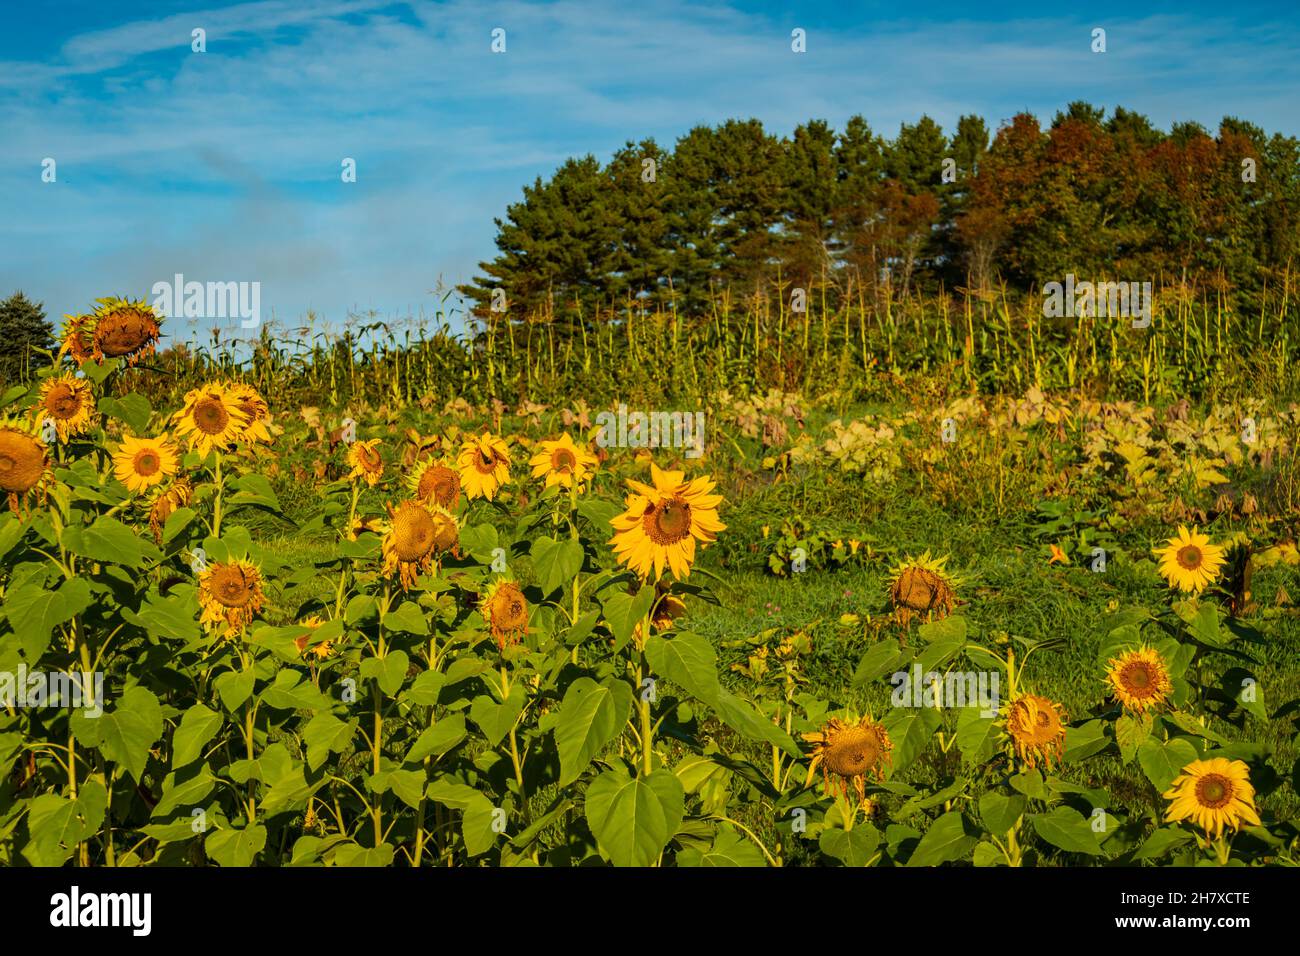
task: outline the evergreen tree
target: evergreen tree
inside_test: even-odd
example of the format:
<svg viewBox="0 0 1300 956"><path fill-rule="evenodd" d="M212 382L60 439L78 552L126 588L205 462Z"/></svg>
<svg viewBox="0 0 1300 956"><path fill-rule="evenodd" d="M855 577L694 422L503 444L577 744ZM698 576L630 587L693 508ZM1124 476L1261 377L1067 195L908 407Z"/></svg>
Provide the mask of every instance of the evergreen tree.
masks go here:
<svg viewBox="0 0 1300 956"><path fill-rule="evenodd" d="M42 304L32 302L19 290L0 304L0 389L29 379L36 370L48 364L48 358L33 349L53 350L53 326L45 317Z"/></svg>

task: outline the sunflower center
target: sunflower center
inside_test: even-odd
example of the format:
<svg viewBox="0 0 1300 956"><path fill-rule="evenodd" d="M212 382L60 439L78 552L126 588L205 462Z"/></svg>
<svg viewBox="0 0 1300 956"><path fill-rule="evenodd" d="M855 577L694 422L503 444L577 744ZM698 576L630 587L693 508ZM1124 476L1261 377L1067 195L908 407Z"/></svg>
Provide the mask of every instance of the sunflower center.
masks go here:
<svg viewBox="0 0 1300 956"><path fill-rule="evenodd" d="M401 562L416 562L426 557L435 545L436 533L433 517L424 507L407 507L398 512L393 520L394 551Z"/></svg>
<svg viewBox="0 0 1300 956"><path fill-rule="evenodd" d="M1203 554L1200 548L1195 545L1187 545L1180 549L1177 554L1176 559L1180 566L1187 570L1191 571L1199 569L1203 562Z"/></svg>
<svg viewBox="0 0 1300 956"><path fill-rule="evenodd" d="M220 435L226 428L230 417L222 401L214 397L208 396L198 400L195 405L193 413L193 419L199 430L209 435Z"/></svg>
<svg viewBox="0 0 1300 956"><path fill-rule="evenodd" d="M0 432L0 489L9 492L26 492L35 486L39 480L44 469L44 457L35 441L23 435L13 432Z"/></svg>
<svg viewBox="0 0 1300 956"><path fill-rule="evenodd" d="M899 576L899 599L902 604L914 610L927 610L935 606L940 592L938 579L927 570L920 568L908 568Z"/></svg>
<svg viewBox="0 0 1300 956"><path fill-rule="evenodd" d="M480 447L476 451L474 458L474 465L479 472L486 475L493 473L496 467L496 457L492 452L487 451Z"/></svg>
<svg viewBox="0 0 1300 956"><path fill-rule="evenodd" d="M1212 809L1217 809L1229 804L1234 794L1232 782L1226 777L1220 774L1207 774L1199 779L1196 788L1197 801L1204 807Z"/></svg>
<svg viewBox="0 0 1300 956"><path fill-rule="evenodd" d="M862 775L876 764L880 756L881 742L877 734L872 730L858 726L851 726L839 732L829 744L825 757L826 766L833 773L842 777L852 777Z"/></svg>
<svg viewBox="0 0 1300 956"><path fill-rule="evenodd" d="M236 567L215 569L211 583L211 590L216 600L227 608L241 608L247 605L253 596L252 583L242 568Z"/></svg>
<svg viewBox="0 0 1300 956"><path fill-rule="evenodd" d="M658 505L651 505L644 515L643 528L653 542L660 545L668 545L676 543L688 537L691 532L691 509L689 504L677 498L673 498Z"/></svg>
<svg viewBox="0 0 1300 956"><path fill-rule="evenodd" d="M105 356L114 357L130 354L148 343L153 337L153 333L145 319L138 314L127 312L118 312L110 315L100 322L96 332L96 339Z"/></svg>
<svg viewBox="0 0 1300 956"><path fill-rule="evenodd" d="M571 473L576 465L576 459L572 452L564 448L555 450L552 456L552 467L555 471L566 474Z"/></svg>
<svg viewBox="0 0 1300 956"><path fill-rule="evenodd" d="M54 419L65 420L73 418L81 409L81 403L72 387L64 383L59 383L51 389L45 400L45 408Z"/></svg>
<svg viewBox="0 0 1300 956"><path fill-rule="evenodd" d="M133 468L136 474L142 477L147 477L157 474L161 466L160 456L154 449L143 449L136 454L133 460Z"/></svg>
<svg viewBox="0 0 1300 956"><path fill-rule="evenodd" d="M436 465L427 468L421 476L417 489L417 497L422 499L433 496L437 503L444 506L451 504L459 493L459 479L455 472L443 466Z"/></svg>
<svg viewBox="0 0 1300 956"><path fill-rule="evenodd" d="M1145 664L1131 664L1122 671L1121 680L1129 690L1140 694L1151 690L1153 682L1152 675Z"/></svg>
<svg viewBox="0 0 1300 956"><path fill-rule="evenodd" d="M527 602L518 587L512 583L501 584L493 598L490 609L493 630L504 631L524 630L527 624Z"/></svg>

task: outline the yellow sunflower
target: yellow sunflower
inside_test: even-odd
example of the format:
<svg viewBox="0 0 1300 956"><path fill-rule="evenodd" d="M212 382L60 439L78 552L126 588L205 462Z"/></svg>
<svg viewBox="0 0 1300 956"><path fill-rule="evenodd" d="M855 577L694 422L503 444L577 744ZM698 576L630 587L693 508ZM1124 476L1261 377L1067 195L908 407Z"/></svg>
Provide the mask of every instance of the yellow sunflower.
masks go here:
<svg viewBox="0 0 1300 956"><path fill-rule="evenodd" d="M150 509L149 520L150 529L157 543L161 546L164 528L167 520L177 508L188 505L192 499L193 489L188 480L182 477L174 482L168 490L157 495Z"/></svg>
<svg viewBox="0 0 1300 956"><path fill-rule="evenodd" d="M1189 820L1200 827L1212 838L1217 838L1225 828L1236 830L1244 823L1260 826L1254 800L1254 789L1250 782L1248 766L1242 761L1220 758L1198 759L1185 766L1162 797L1171 801L1165 817L1166 822Z"/></svg>
<svg viewBox="0 0 1300 956"><path fill-rule="evenodd" d="M305 628L304 632L295 639L295 645L300 654L305 651L315 632L325 622L317 615L310 615L299 622L299 626ZM310 653L321 659L332 656L334 649L332 640L325 640L310 646Z"/></svg>
<svg viewBox="0 0 1300 956"><path fill-rule="evenodd" d="M504 650L507 643L518 643L521 635L526 632L529 614L528 602L516 582L502 578L491 584L480 602L479 609L500 649Z"/></svg>
<svg viewBox="0 0 1300 956"><path fill-rule="evenodd" d="M79 365L92 358L97 362L108 358L120 358L129 366L133 366L143 358L154 353L160 334L159 317L145 301L134 302L119 298L98 299L98 307L89 315L69 316L62 333L60 356L70 354Z"/></svg>
<svg viewBox="0 0 1300 956"><path fill-rule="evenodd" d="M445 462L428 459L417 463L408 478L407 483L415 500L430 502L451 511L459 504L461 493L461 481L459 473Z"/></svg>
<svg viewBox="0 0 1300 956"><path fill-rule="evenodd" d="M176 474L179 459L171 443L166 437L154 438L137 438L128 436L123 439L119 448L112 457L116 477L134 494L142 493Z"/></svg>
<svg viewBox="0 0 1300 956"><path fill-rule="evenodd" d="M269 407L263 397L250 385L239 382L232 382L225 386L227 393L243 414L245 421L236 437L236 441L252 444L257 442L270 443L272 439L269 429L270 419Z"/></svg>
<svg viewBox="0 0 1300 956"><path fill-rule="evenodd" d="M627 511L611 520L615 533L608 543L613 546L617 559L644 579L661 577L666 565L678 580L688 576L695 557L697 538L704 547L716 540L716 534L726 528L718 519L717 509L723 501L722 496L710 494L715 485L706 475L686 482L682 471L661 471L651 462L652 486L630 479L626 482L634 493L626 497Z"/></svg>
<svg viewBox="0 0 1300 956"><path fill-rule="evenodd" d="M1160 560L1159 571L1171 586L1183 592L1197 594L1217 578L1225 560L1224 549L1211 543L1208 536L1199 533L1195 527L1190 533L1185 526L1180 526L1177 535L1168 539L1168 546L1153 552Z"/></svg>
<svg viewBox="0 0 1300 956"><path fill-rule="evenodd" d="M460 472L461 484L468 500L483 497L491 501L501 487L508 481L511 461L506 440L502 437L493 435L485 431L482 435L469 438L463 443L457 459L457 466Z"/></svg>
<svg viewBox="0 0 1300 956"><path fill-rule="evenodd" d="M233 395L221 384L211 383L201 388L192 390L185 396L183 408L172 416L179 434L185 437L191 448L196 448L205 459L213 449L224 451L240 437L247 424L245 413Z"/></svg>
<svg viewBox="0 0 1300 956"><path fill-rule="evenodd" d="M558 440L544 440L539 443L540 449L529 461L534 479L545 476L545 487L549 488L557 484L568 489L576 482L580 488L597 466L596 457L586 448L577 446L566 432Z"/></svg>
<svg viewBox="0 0 1300 956"><path fill-rule="evenodd" d="M892 741L884 727L865 716L855 722L832 718L818 732L801 734L804 740L814 745L805 787L811 785L818 767L822 767L825 789L829 794L847 797L850 782L856 792L861 806L869 806L865 791L865 782L868 775L883 781L886 766L891 762Z"/></svg>
<svg viewBox="0 0 1300 956"><path fill-rule="evenodd" d="M19 514L20 504L25 503L29 495L40 494L49 475L50 460L45 443L22 422L0 420L0 490L6 494L10 508L15 514Z"/></svg>
<svg viewBox="0 0 1300 956"><path fill-rule="evenodd" d="M948 557L933 559L928 550L918 558L908 558L890 570L889 593L896 620L906 626L915 618L934 619L948 617L955 605L955 580L943 569Z"/></svg>
<svg viewBox="0 0 1300 956"><path fill-rule="evenodd" d="M1166 663L1160 654L1154 648L1142 647L1123 652L1120 656L1109 661L1106 679L1111 686L1111 695L1119 701L1126 710L1142 713L1161 706L1172 693L1173 687Z"/></svg>
<svg viewBox="0 0 1300 956"><path fill-rule="evenodd" d="M419 575L431 571L436 557L445 552L458 550L459 526L454 516L439 506L411 500L402 503L396 510L388 506L389 516L382 543L383 569L388 578L397 573L403 590L414 586Z"/></svg>
<svg viewBox="0 0 1300 956"><path fill-rule="evenodd" d="M210 563L199 575L199 599L202 610L200 621L203 626L213 630L224 624L226 636L237 635L247 628L266 603L260 570L251 562L244 560Z"/></svg>
<svg viewBox="0 0 1300 956"><path fill-rule="evenodd" d="M384 462L378 450L381 439L377 438L363 441L355 441L349 447L347 453L347 463L351 469L348 476L349 480L364 480L369 487L373 487L381 480L384 469Z"/></svg>
<svg viewBox="0 0 1300 956"><path fill-rule="evenodd" d="M1059 763L1063 756L1063 747L1066 731L1065 725L1066 715L1061 705L1045 697L1032 694L1022 694L1009 703L1005 717L1005 729L1016 751L1027 767L1033 769L1040 759L1046 768L1050 768L1054 759Z"/></svg>
<svg viewBox="0 0 1300 956"><path fill-rule="evenodd" d="M82 434L90 427L95 417L95 401L89 380L80 379L68 372L58 376L47 379L42 383L37 404L33 409L33 417L40 426L46 419L53 422L60 440L66 442L72 436Z"/></svg>
<svg viewBox="0 0 1300 956"><path fill-rule="evenodd" d="M668 592L668 585L662 580L656 583L656 597L650 617L653 629L661 632L674 628L676 620L684 615L687 609L685 602L680 598ZM643 649L646 637L642 621L637 621L634 628L633 639L635 646L639 649Z"/></svg>

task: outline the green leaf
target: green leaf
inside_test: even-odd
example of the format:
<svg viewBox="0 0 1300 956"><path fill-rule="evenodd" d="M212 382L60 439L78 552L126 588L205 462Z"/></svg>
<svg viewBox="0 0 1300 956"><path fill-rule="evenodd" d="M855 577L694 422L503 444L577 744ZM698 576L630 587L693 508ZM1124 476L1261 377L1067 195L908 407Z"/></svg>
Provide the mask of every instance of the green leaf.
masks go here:
<svg viewBox="0 0 1300 956"><path fill-rule="evenodd" d="M21 851L23 857L34 866L47 867L60 866L71 857L77 844L90 837L98 831L106 815L108 795L104 785L96 780L91 779L81 782L77 799L73 800L54 794L44 794L33 799L28 806L27 822L29 839Z"/></svg>
<svg viewBox="0 0 1300 956"><path fill-rule="evenodd" d="M329 698L313 684L296 671L286 669L278 672L271 686L265 688L259 696L260 701L270 707L282 710L317 710L328 709L331 705Z"/></svg>
<svg viewBox="0 0 1300 956"><path fill-rule="evenodd" d="M391 631L413 634L419 636L427 636L430 632L427 618L424 613L416 603L409 601L405 601L396 610L390 611L383 616L383 627Z"/></svg>
<svg viewBox="0 0 1300 956"><path fill-rule="evenodd" d="M1063 850L1095 856L1105 856L1098 843L1097 836L1087 821L1078 811L1066 806L1059 806L1049 813L1034 814L1030 817L1034 830L1043 840Z"/></svg>
<svg viewBox="0 0 1300 956"><path fill-rule="evenodd" d="M106 396L99 399L96 407L104 415L124 422L135 436L140 437L147 436L152 407L147 399L136 393L130 393L120 398Z"/></svg>
<svg viewBox="0 0 1300 956"><path fill-rule="evenodd" d="M192 808L198 805L209 794L216 783L216 779L208 766L204 764L184 779L178 782L176 772L167 775L163 783L163 795L158 804L154 807L152 815L156 818L165 818L181 807ZM186 821L187 828L191 825Z"/></svg>
<svg viewBox="0 0 1300 956"><path fill-rule="evenodd" d="M792 738L780 727L771 720L761 715L749 704L725 690L721 690L714 705L716 711L720 719L735 731L753 740L778 747L793 756L800 757L804 755Z"/></svg>
<svg viewBox="0 0 1300 956"><path fill-rule="evenodd" d="M376 793L392 792L413 809L418 809L427 781L427 776L423 770L395 769L372 775L368 778L369 787Z"/></svg>
<svg viewBox="0 0 1300 956"><path fill-rule="evenodd" d="M979 802L981 820L988 831L1000 837L1004 836L1024 813L1027 805L1025 797L1018 795L1005 795L992 790L982 795Z"/></svg>
<svg viewBox="0 0 1300 956"><path fill-rule="evenodd" d="M1158 795L1165 792L1184 767L1197 759L1198 754L1191 742L1179 736L1163 742L1150 738L1140 746L1137 753L1138 761L1144 773L1154 786Z"/></svg>
<svg viewBox="0 0 1300 956"><path fill-rule="evenodd" d="M333 852L332 861L335 866L351 868L384 868L392 866L395 850L391 844L382 844L378 847L368 848L355 843L347 843L337 847Z"/></svg>
<svg viewBox="0 0 1300 956"><path fill-rule="evenodd" d="M642 586L635 596L617 590L604 598L601 607L606 623L614 637L616 647L620 648L630 640L637 626L651 610L655 597L655 588L651 586Z"/></svg>
<svg viewBox="0 0 1300 956"><path fill-rule="evenodd" d="M984 717L978 707L964 707L959 712L956 734L957 747L967 763L983 763L992 757L999 731L997 726L996 717Z"/></svg>
<svg viewBox="0 0 1300 956"><path fill-rule="evenodd" d="M633 697L631 689L625 681L611 678L600 684L587 677L580 677L570 685L564 696L554 734L560 760L559 786L564 787L576 780L594 758L619 734L631 711Z"/></svg>
<svg viewBox="0 0 1300 956"><path fill-rule="evenodd" d="M152 592L148 593L138 613L133 614L125 608L122 615L129 621L143 628L152 636L190 641L198 640L200 633L198 605L193 587L176 588L174 593L164 597Z"/></svg>
<svg viewBox="0 0 1300 956"><path fill-rule="evenodd" d="M1109 740L1105 733L1105 722L1097 718L1078 727L1067 727L1063 748L1063 761L1067 763L1082 760L1106 748L1109 744Z"/></svg>
<svg viewBox="0 0 1300 956"><path fill-rule="evenodd" d="M225 671L213 680L213 685L227 710L233 713L251 696L255 682L255 676L253 670Z"/></svg>
<svg viewBox="0 0 1300 956"><path fill-rule="evenodd" d="M1116 739L1124 764L1131 763L1137 753L1138 749L1150 736L1152 725L1152 720L1150 716L1138 717L1125 713L1116 720L1115 727Z"/></svg>
<svg viewBox="0 0 1300 956"><path fill-rule="evenodd" d="M107 759L116 763L139 783L141 780L151 747L163 734L163 714L158 699L147 689L138 686L129 689L117 700L115 708L98 718L100 740L98 747Z"/></svg>
<svg viewBox="0 0 1300 956"><path fill-rule="evenodd" d="M723 824L719 829L712 845L708 850L702 851L691 848L685 849L677 854L676 861L677 866L704 867L763 867L767 865L766 859L760 850L750 841L736 832L730 825Z"/></svg>
<svg viewBox="0 0 1300 956"><path fill-rule="evenodd" d="M1159 828L1154 831L1143 843L1134 856L1135 861L1151 860L1162 858L1177 848L1192 840L1192 834L1177 828Z"/></svg>
<svg viewBox="0 0 1300 956"><path fill-rule="evenodd" d="M70 526L64 529L61 541L66 548L76 554L96 562L117 564L132 569L138 569L147 562L157 562L161 557L161 552L152 543L137 535L127 526L113 518L100 516L89 527Z"/></svg>
<svg viewBox="0 0 1300 956"><path fill-rule="evenodd" d="M533 562L534 571L539 580L544 596L548 596L556 590L573 580L580 570L583 562L584 552L580 539L569 538L558 540L547 537L540 537L534 542L530 552Z"/></svg>
<svg viewBox="0 0 1300 956"><path fill-rule="evenodd" d="M711 643L698 635L682 632L670 639L654 633L645 641L645 655L653 671L675 682L699 700L711 705L716 705L720 689L716 666L716 654Z"/></svg>
<svg viewBox="0 0 1300 956"><path fill-rule="evenodd" d="M27 660L34 664L48 647L53 630L89 608L93 601L89 584L84 578L74 578L65 582L56 590L48 590L39 582L18 586L4 595L4 612Z"/></svg>
<svg viewBox="0 0 1300 956"><path fill-rule="evenodd" d="M228 497L227 503L230 507L247 506L263 508L278 514L282 512L282 507L268 479L260 473L250 472L235 479L230 486L237 491Z"/></svg>
<svg viewBox="0 0 1300 956"><path fill-rule="evenodd" d="M467 736L466 720L464 714L452 714L441 719L423 731L412 746L405 759L407 763L419 762L430 756L441 756L460 744Z"/></svg>
<svg viewBox="0 0 1300 956"><path fill-rule="evenodd" d="M344 722L327 711L320 711L302 729L302 738L307 747L306 754L308 768L314 771L319 768L332 752L345 752L358 726L356 719Z"/></svg>
<svg viewBox="0 0 1300 956"><path fill-rule="evenodd" d="M895 774L907 768L925 748L942 722L941 714L934 708L894 708L882 721L893 744L891 766Z"/></svg>
<svg viewBox="0 0 1300 956"><path fill-rule="evenodd" d="M622 770L609 770L596 777L586 791L585 816L602 854L616 866L649 866L655 863L680 824L684 813L684 793L681 783L671 771L660 769L645 777L631 778Z"/></svg>
<svg viewBox="0 0 1300 956"><path fill-rule="evenodd" d="M897 640L890 637L871 646L862 657L852 677L851 686L861 687L897 670L898 665L903 656Z"/></svg>
<svg viewBox="0 0 1300 956"><path fill-rule="evenodd" d="M848 867L866 867L875 855L881 841L881 835L870 823L861 823L849 831L838 828L828 828L823 830L819 837L819 848L825 854L839 861Z"/></svg>
<svg viewBox="0 0 1300 956"><path fill-rule="evenodd" d="M204 747L218 731L224 722L223 716L201 703L197 703L186 711L173 736L173 747L172 764L173 768L182 767L201 757Z"/></svg>
<svg viewBox="0 0 1300 956"><path fill-rule="evenodd" d="M926 831L906 864L908 867L933 866L964 859L970 854L977 841L977 837L967 834L961 811L954 810L941 815Z"/></svg>
<svg viewBox="0 0 1300 956"><path fill-rule="evenodd" d="M383 693L389 697L395 696L401 688L410 667L409 657L405 651L395 649L382 658L367 658L362 661L359 672L362 679L374 679Z"/></svg>
<svg viewBox="0 0 1300 956"><path fill-rule="evenodd" d="M482 730L490 746L496 747L513 728L522 710L525 700L525 691L519 683L510 687L507 700L502 704L487 696L476 697L471 703L470 714L471 718Z"/></svg>
<svg viewBox="0 0 1300 956"><path fill-rule="evenodd" d="M234 868L246 868L252 865L256 857L265 847L267 839L267 830L263 825L258 824L244 829L222 829L209 834L204 841L205 852L209 858L223 867Z"/></svg>

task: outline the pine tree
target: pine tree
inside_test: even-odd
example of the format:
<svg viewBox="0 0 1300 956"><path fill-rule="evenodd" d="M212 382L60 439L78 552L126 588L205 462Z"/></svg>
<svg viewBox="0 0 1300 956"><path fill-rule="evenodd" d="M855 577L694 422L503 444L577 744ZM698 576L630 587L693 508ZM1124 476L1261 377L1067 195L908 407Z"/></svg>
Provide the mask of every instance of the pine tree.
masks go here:
<svg viewBox="0 0 1300 956"><path fill-rule="evenodd" d="M34 349L52 350L53 346L53 329L51 323L46 320L42 303L33 303L19 291L0 304L0 390L16 383L29 380L35 371L49 362L47 357Z"/></svg>

